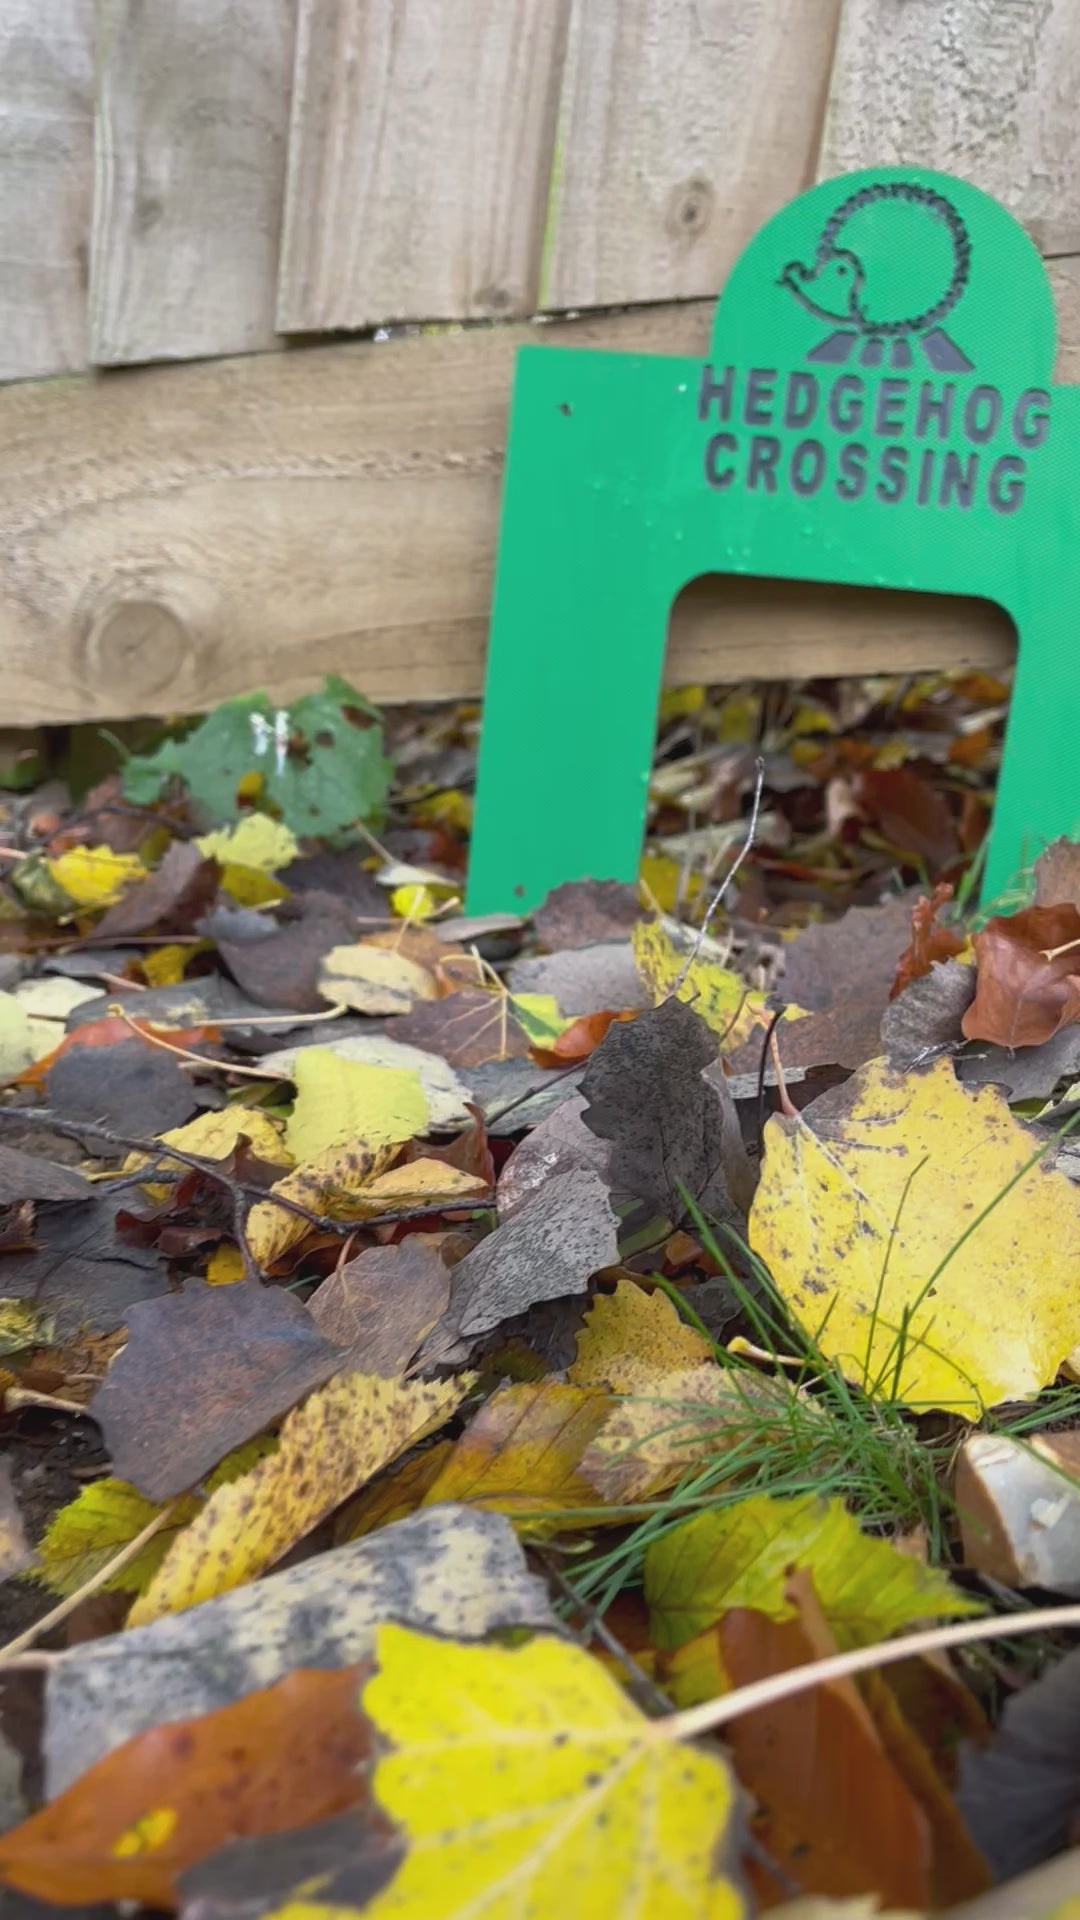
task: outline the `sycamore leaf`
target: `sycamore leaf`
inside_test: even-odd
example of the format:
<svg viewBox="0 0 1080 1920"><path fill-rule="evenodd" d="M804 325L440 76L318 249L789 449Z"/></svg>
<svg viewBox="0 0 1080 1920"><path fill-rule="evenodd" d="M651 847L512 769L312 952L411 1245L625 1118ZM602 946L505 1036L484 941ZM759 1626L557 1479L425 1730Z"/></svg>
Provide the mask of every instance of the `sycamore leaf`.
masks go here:
<svg viewBox="0 0 1080 1920"><path fill-rule="evenodd" d="M359 1708L358 1689L367 1668L355 1665L333 1672L299 1670L214 1712L149 1728L106 1754L40 1811L0 1838L0 1880L41 1900L76 1905L124 1900L162 1910L179 1905L178 1874L238 1836L268 1835L321 1821L368 1800L365 1766L370 1757L371 1728Z"/></svg>
<svg viewBox="0 0 1080 1920"><path fill-rule="evenodd" d="M980 1607L956 1588L945 1573L923 1565L883 1540L865 1535L839 1499L826 1502L813 1495L778 1500L760 1493L727 1508L708 1510L674 1527L648 1548L645 1560L645 1588L652 1638L660 1649L677 1649L735 1607L751 1607L777 1621L793 1618L796 1610L785 1591L790 1567L809 1570L826 1619L841 1651L878 1642L918 1621L976 1613Z"/></svg>
<svg viewBox="0 0 1080 1920"><path fill-rule="evenodd" d="M93 909L103 909L118 902L130 887L147 877L147 869L138 855L117 853L107 846L80 846L47 860L46 864L51 876L64 890L76 905Z"/></svg>
<svg viewBox="0 0 1080 1920"><path fill-rule="evenodd" d="M567 1385L549 1378L539 1382L506 1386L492 1395L454 1445L435 1482L424 1495L424 1504L455 1501L501 1511L533 1532L546 1514L597 1506L597 1493L580 1472L581 1457L602 1426L612 1405L607 1394L597 1389Z"/></svg>
<svg viewBox="0 0 1080 1920"><path fill-rule="evenodd" d="M627 1505L643 1501L676 1484L689 1469L706 1461L715 1464L726 1454L732 1479L760 1459L760 1450L769 1440L782 1441L791 1435L796 1393L784 1382L761 1378L748 1369L723 1368L711 1362L655 1377L616 1406L582 1459L582 1471L605 1501ZM800 1398L797 1409L803 1422L817 1419L812 1400Z"/></svg>
<svg viewBox="0 0 1080 1920"><path fill-rule="evenodd" d="M328 1048L312 1047L301 1050L290 1073L298 1090L295 1105L287 1126L286 1139L297 1162L309 1163L331 1148L350 1141L373 1147L401 1144L426 1130L429 1117L428 1104L417 1073L410 1068L379 1066L348 1059Z"/></svg>
<svg viewBox="0 0 1080 1920"><path fill-rule="evenodd" d="M135 1604L126 1624L133 1627L194 1605L256 1578L407 1447L441 1426L469 1390L469 1378L413 1384L350 1372L335 1378L290 1413L281 1427L279 1448L240 1479L218 1489L195 1520L177 1538L150 1587Z"/></svg>
<svg viewBox="0 0 1080 1920"><path fill-rule="evenodd" d="M267 874L275 873L298 857L300 844L288 827L263 813L249 812L232 828L222 828L199 837L195 844L204 857L216 859L223 868L235 865Z"/></svg>
<svg viewBox="0 0 1080 1920"><path fill-rule="evenodd" d="M435 979L429 969L401 952L363 943L333 947L324 957L319 970L318 991L326 1000L371 1015L407 1013L416 1000L433 1000L438 997Z"/></svg>
<svg viewBox="0 0 1080 1920"><path fill-rule="evenodd" d="M631 1279L619 1279L613 1294L596 1294L577 1339L575 1359L568 1371L568 1379L580 1386L608 1386L614 1393L631 1394L651 1388L664 1373L693 1368L714 1358L711 1343L681 1319L672 1301L658 1288L650 1293Z"/></svg>
<svg viewBox="0 0 1080 1920"><path fill-rule="evenodd" d="M735 1812L732 1778L719 1755L673 1744L630 1702L599 1662L579 1647L546 1635L518 1648L463 1646L389 1624L376 1635L378 1671L363 1692L363 1707L392 1748L376 1765L373 1795L396 1824L408 1850L392 1881L364 1907L365 1920L460 1920L483 1913L485 1920L510 1920L510 1915L638 1916L638 1920L739 1920L742 1899L718 1863ZM278 1920L298 1908L278 1908Z"/></svg>
<svg viewBox="0 0 1080 1920"><path fill-rule="evenodd" d="M750 990L739 975L702 953L694 960L676 996L690 1005L719 1037L728 1051L744 1043L757 1030L764 1029L770 1018L763 993ZM690 935L684 944L680 938L687 931L661 919L638 921L631 935L638 971L658 1006L671 994L693 947L694 936Z"/></svg>
<svg viewBox="0 0 1080 1920"><path fill-rule="evenodd" d="M75 1592L151 1522L162 1506L147 1499L126 1481L110 1476L88 1484L76 1498L55 1515L39 1547L34 1577L54 1592L63 1596ZM177 1536L202 1509L206 1498L215 1490L244 1475L276 1448L276 1441L263 1437L243 1444L224 1459L205 1480L202 1493L187 1495L175 1502L170 1519L135 1556L104 1583L104 1591L142 1592L149 1584Z"/></svg>
<svg viewBox="0 0 1080 1920"><path fill-rule="evenodd" d="M1039 1139L1011 1114L997 1087L961 1087L948 1059L939 1059L927 1069L902 1073L877 1059L798 1117L773 1116L766 1125L764 1167L750 1216L749 1239L791 1307L845 1373L873 1393L977 1417L985 1406L1032 1396L1052 1381L1078 1335L1072 1274L1080 1257L1080 1193L1065 1175L1038 1161Z"/></svg>
<svg viewBox="0 0 1080 1920"><path fill-rule="evenodd" d="M372 1148L361 1143L327 1148L311 1162L293 1171L272 1186L269 1193L295 1202L311 1213L325 1215L341 1220L359 1219L373 1210L366 1197L369 1180L382 1171L399 1150L395 1147ZM309 1221L291 1209L274 1205L272 1197L253 1206L247 1222L247 1236L252 1255L266 1269L309 1232Z"/></svg>

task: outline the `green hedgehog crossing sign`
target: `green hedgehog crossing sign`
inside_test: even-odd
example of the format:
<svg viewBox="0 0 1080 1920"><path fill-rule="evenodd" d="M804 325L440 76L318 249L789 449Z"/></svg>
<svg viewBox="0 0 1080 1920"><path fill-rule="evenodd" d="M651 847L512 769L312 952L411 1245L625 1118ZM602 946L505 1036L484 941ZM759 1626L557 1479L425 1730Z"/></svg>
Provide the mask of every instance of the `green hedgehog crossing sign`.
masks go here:
<svg viewBox="0 0 1080 1920"><path fill-rule="evenodd" d="M881 169L823 183L782 209L744 251L719 301L707 360L532 347L520 351L514 387L469 883L470 911L532 907L552 885L587 874L630 880L637 874L669 608L687 581L709 572L983 597L1002 606L1017 628L1019 655L985 886L998 893L1050 838L1080 830L1080 791L1073 770L1080 724L1080 388L1052 384L1056 316L1039 253L1010 213L970 184L921 169Z"/></svg>

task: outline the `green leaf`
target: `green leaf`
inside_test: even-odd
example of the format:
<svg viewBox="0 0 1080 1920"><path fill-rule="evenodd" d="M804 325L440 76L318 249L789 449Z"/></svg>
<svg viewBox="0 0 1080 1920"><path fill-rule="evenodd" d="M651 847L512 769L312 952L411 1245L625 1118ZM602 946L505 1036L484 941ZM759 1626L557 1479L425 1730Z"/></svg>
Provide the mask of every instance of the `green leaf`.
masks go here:
<svg viewBox="0 0 1080 1920"><path fill-rule="evenodd" d="M130 799L144 804L157 799L170 776L178 776L214 821L234 820L241 814L238 789L245 776L260 776L259 800L277 812L293 832L345 845L355 838L357 822L380 818L392 769L384 754L377 710L343 680L329 675L322 690L297 700L288 710L289 742L280 769L273 734L275 707L263 692L223 703L180 740L168 739L152 754L131 756L124 769L124 793Z"/></svg>
<svg viewBox="0 0 1080 1920"><path fill-rule="evenodd" d="M917 1621L980 1611L941 1571L925 1566L885 1541L864 1534L838 1498L827 1502L814 1495L781 1500L758 1494L725 1509L707 1511L670 1530L649 1548L645 1562L645 1593L650 1609L650 1631L656 1645L667 1652L679 1647L735 1608L752 1608L780 1622L796 1614L785 1592L788 1568L809 1569L820 1604L840 1650L877 1643Z"/></svg>

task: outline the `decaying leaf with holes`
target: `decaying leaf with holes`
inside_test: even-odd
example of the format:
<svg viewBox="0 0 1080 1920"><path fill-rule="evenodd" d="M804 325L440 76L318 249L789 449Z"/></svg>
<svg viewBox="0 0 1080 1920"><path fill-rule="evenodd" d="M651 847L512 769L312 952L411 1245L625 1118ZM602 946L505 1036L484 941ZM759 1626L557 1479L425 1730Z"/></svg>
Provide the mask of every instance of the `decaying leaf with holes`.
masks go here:
<svg viewBox="0 0 1080 1920"><path fill-rule="evenodd" d="M1039 1156L1049 1144L1012 1115L996 1087L962 1088L948 1059L916 1072L900 1073L877 1060L795 1117L775 1116L766 1124L763 1174L750 1217L750 1245L768 1267L790 1307L848 1377L870 1392L918 1407L951 1409L974 1418L994 1403L1033 1396L1050 1383L1078 1338L1073 1272L1080 1257L1080 1191Z"/></svg>
<svg viewBox="0 0 1080 1920"><path fill-rule="evenodd" d="M420 1385L350 1372L333 1380L290 1414L281 1428L279 1448L245 1476L214 1494L196 1520L178 1537L150 1587L135 1604L127 1624L134 1627L209 1599L257 1577L362 1485L413 1443L439 1428L460 1403L472 1382L465 1378Z"/></svg>

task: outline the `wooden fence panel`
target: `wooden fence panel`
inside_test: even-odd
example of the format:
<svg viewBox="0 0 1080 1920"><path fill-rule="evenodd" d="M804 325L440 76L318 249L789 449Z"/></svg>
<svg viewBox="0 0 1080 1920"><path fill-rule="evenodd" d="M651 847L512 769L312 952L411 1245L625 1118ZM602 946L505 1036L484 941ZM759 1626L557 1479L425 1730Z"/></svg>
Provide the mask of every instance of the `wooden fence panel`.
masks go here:
<svg viewBox="0 0 1080 1920"><path fill-rule="evenodd" d="M569 0L301 0L278 315L283 332L362 328L385 321L519 315L533 311Z"/></svg>
<svg viewBox="0 0 1080 1920"><path fill-rule="evenodd" d="M1080 253L1080 9L1074 0L886 0L845 0L820 161L821 177L874 164L921 164L962 175L998 198L1021 219L1044 255Z"/></svg>
<svg viewBox="0 0 1080 1920"><path fill-rule="evenodd" d="M557 310L716 294L740 251L762 222L814 178L839 0L620 0L618 6L574 0L556 149L556 164L540 294L542 308Z"/></svg>
<svg viewBox="0 0 1080 1920"><path fill-rule="evenodd" d="M295 28L294 0L167 0L98 0L99 61L95 148L96 172L91 271L90 359L104 365L260 350L275 344L274 312Z"/></svg>
<svg viewBox="0 0 1080 1920"><path fill-rule="evenodd" d="M86 365L86 280L91 188L94 73L94 26L88 0L7 0L0 13L0 380L69 371Z"/></svg>

